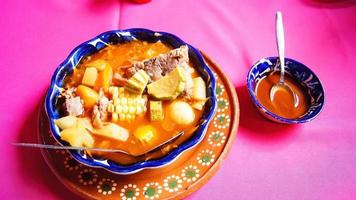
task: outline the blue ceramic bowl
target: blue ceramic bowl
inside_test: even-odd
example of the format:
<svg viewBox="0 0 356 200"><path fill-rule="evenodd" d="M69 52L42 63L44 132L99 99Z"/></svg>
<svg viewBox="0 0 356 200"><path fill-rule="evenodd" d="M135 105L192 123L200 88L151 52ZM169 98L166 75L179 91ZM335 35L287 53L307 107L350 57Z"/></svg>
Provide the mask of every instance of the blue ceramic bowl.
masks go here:
<svg viewBox="0 0 356 200"><path fill-rule="evenodd" d="M204 138L208 125L212 119L216 110L216 101L215 90L216 80L211 70L206 64L202 56L199 51L172 34L163 32L156 32L145 29L129 29L125 30L117 30L105 32L90 40L81 44L73 50L64 62L58 66L51 80L51 84L46 97L45 104L46 113L49 119L50 129L54 137L60 144L67 145L67 143L60 138L60 130L54 123L54 119L61 118L56 106L60 89L66 76L70 75L75 67L83 58L92 54L104 48L109 44L116 44L130 41L134 39L151 42L155 42L160 40L176 49L182 45L188 45L189 49L189 57L195 67L207 84L207 94L209 98L206 105L205 110L200 121L200 125L191 138L183 143L163 157L155 160L144 161L129 165L121 165L110 160L101 160L92 158L85 155L83 151L70 151L71 155L77 160L83 164L92 167L100 167L118 174L131 174L147 168L155 168L164 166L172 162L185 151L197 145Z"/></svg>
<svg viewBox="0 0 356 200"><path fill-rule="evenodd" d="M310 107L307 112L303 115L296 119L290 119L284 118L273 113L266 109L257 99L255 92L256 83L262 78L268 74L273 71L278 71L279 69L276 64L278 61L278 57L268 57L262 59L253 65L248 74L247 79L247 86L249 94L254 104L261 114L271 120L276 122L290 124L303 123L308 122L314 119L321 111L324 104L324 99L325 97L323 88L321 83L317 76L307 67L301 63L296 61L292 59L286 58L286 63L285 72L306 88L307 93L310 97Z"/></svg>

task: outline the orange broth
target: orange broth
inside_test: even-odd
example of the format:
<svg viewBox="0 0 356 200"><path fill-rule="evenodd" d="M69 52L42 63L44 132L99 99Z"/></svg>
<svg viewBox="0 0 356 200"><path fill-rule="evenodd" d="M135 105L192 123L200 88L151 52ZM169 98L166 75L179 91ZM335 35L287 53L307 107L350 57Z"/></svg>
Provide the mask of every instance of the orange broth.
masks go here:
<svg viewBox="0 0 356 200"><path fill-rule="evenodd" d="M295 119L301 116L306 113L309 108L310 104L310 100L303 86L298 83L293 79L289 75L285 74L285 82L292 90L296 94L299 101L296 107L294 105L293 96L286 92L276 92L275 96L274 101L270 101L270 91L273 86L278 83L280 76L280 72L272 72L265 77L258 81L255 90L256 95L259 102L267 109L275 114L288 119Z"/></svg>
<svg viewBox="0 0 356 200"><path fill-rule="evenodd" d="M130 164L138 161L161 157L186 140L193 134L197 127L198 121L201 116L203 111L201 111L194 109L195 117L194 123L185 127L181 127L172 123L166 115L168 106L172 101L163 101L163 108L165 115L164 120L155 122L150 121L149 111L146 111L144 114L136 116L135 120L129 121L119 121L115 123L122 127L126 128L130 134L128 140L124 142L110 139L94 135L95 142L94 147L120 149L135 154L139 154L147 151L166 141L183 130L185 133L172 143L164 148L144 156L135 157L126 155L119 153L96 152L92 151L88 153L101 158L110 159L122 164ZM87 64L98 59L103 59L111 66L114 73L121 73L121 68L129 66L136 61L141 61L155 57L161 54L169 52L172 48L161 42L150 43L139 41L134 41L116 45L110 45L96 53L83 59L80 63L74 70L72 75L65 80L65 88L76 87L81 84L81 81ZM143 143L136 138L133 134L137 127L148 124L154 127L157 132L150 143ZM85 110L86 117L91 117L91 110ZM200 76L195 72L192 75L192 77ZM98 91L100 87L94 87L94 89ZM115 86L114 82L109 86ZM109 117L108 122L111 121ZM188 101L183 99L179 100Z"/></svg>

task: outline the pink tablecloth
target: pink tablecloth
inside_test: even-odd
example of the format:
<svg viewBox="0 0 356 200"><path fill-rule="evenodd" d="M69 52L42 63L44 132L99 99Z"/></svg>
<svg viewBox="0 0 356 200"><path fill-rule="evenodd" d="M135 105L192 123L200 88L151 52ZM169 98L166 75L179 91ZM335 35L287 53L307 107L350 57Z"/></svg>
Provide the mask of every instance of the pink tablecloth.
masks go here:
<svg viewBox="0 0 356 200"><path fill-rule="evenodd" d="M222 67L236 87L239 97L241 109L241 120L237 138L228 157L219 172L203 187L187 199L356 199L356 94L356 66L353 59L356 54L356 2L352 0L347 1L313 0L268 1L216 0L195 1L181 0L154 0L150 3L141 5L113 0L81 0L74 1L52 0L35 0L23 1L2 1L0 18L1 38L0 71L2 75L0 79L1 100L0 105L1 138L0 165L0 199L14 199L20 196L24 199L78 199L58 182L46 166L38 150L16 149L9 144L15 141L35 142L36 128L35 117L54 69L77 44L100 33L110 29L141 27L171 32L206 52ZM245 86L245 79L250 66L262 57L276 55L274 33L274 12L280 9L284 14L287 56L297 59L311 68L323 82L326 93L326 104L320 116L310 123L293 126L283 126L264 120L254 109L249 100Z"/></svg>

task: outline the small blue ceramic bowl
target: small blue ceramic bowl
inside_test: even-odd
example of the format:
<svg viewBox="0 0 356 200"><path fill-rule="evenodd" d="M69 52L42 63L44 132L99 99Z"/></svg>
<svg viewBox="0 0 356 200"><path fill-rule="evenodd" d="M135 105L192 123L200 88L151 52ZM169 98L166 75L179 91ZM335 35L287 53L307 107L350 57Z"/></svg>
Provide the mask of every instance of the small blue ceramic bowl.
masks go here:
<svg viewBox="0 0 356 200"><path fill-rule="evenodd" d="M271 72L280 70L275 63L279 62L277 57L268 57L262 59L252 66L248 74L247 79L247 85L248 91L253 103L262 115L273 121L281 123L290 124L303 123L308 122L314 119L321 111L324 104L324 90L320 81L316 75L307 67L301 63L292 59L286 58L285 61L285 72L306 88L307 93L310 97L310 107L307 112L303 115L296 119L289 119L281 117L271 112L264 107L257 99L255 92L256 83L261 79Z"/></svg>
<svg viewBox="0 0 356 200"><path fill-rule="evenodd" d="M51 80L51 84L46 97L45 104L46 113L49 119L50 127L52 133L55 139L62 145L68 144L60 138L60 129L54 124L54 120L61 117L57 108L57 102L59 93L64 81L65 77L71 74L74 68L83 58L92 54L104 48L109 44L115 44L127 42L136 39L151 42L155 42L159 40L177 49L182 45L188 45L189 49L189 57L195 66L195 68L200 74L207 84L207 95L209 98L204 112L200 121L200 125L191 138L163 157L155 160L144 161L129 165L121 165L110 160L101 160L92 158L85 155L83 151L70 151L71 155L77 160L85 165L92 167L98 167L103 168L117 174L130 174L135 173L144 169L161 167L173 162L176 159L185 151L193 147L202 141L207 130L208 125L212 119L216 110L217 103L215 93L216 80L211 70L206 64L202 56L199 51L172 34L163 32L157 32L145 29L129 29L125 30L117 30L105 32L90 40L81 44L73 50L67 58L56 70Z"/></svg>

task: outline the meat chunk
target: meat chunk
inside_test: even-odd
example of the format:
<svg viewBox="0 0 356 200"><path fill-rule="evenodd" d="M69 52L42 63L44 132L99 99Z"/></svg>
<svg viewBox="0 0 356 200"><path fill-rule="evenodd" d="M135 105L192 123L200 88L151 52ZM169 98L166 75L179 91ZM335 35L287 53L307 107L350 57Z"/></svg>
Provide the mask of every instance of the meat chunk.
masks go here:
<svg viewBox="0 0 356 200"><path fill-rule="evenodd" d="M146 61L134 63L131 68L128 68L128 76L130 77L135 74L135 73L141 69L143 69L150 77L150 79L154 81L160 79L163 75L161 74L163 74L159 60L157 58L153 58Z"/></svg>
<svg viewBox="0 0 356 200"><path fill-rule="evenodd" d="M101 111L104 115L107 111L107 107L109 103L109 101L107 97L103 95L101 96L100 96L98 104L99 109L100 113Z"/></svg>
<svg viewBox="0 0 356 200"><path fill-rule="evenodd" d="M83 114L84 110L82 102L80 98L81 97L70 97L65 99L65 109L68 114L74 116L78 116Z"/></svg>
<svg viewBox="0 0 356 200"><path fill-rule="evenodd" d="M74 94L76 90L76 88L72 87L71 88L65 89L62 88L60 92L59 97L60 98L68 99L73 97L75 96Z"/></svg>
<svg viewBox="0 0 356 200"><path fill-rule="evenodd" d="M189 62L188 47L187 45L184 45L165 54L162 54L156 57L143 61L134 63L131 67L128 67L126 72L125 74L126 78L129 78L139 70L141 69L145 71L150 77L152 81L158 80L159 79L167 74L173 70L177 65L186 64Z"/></svg>

